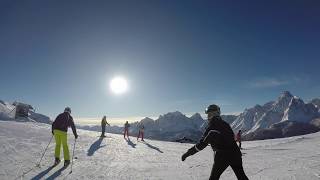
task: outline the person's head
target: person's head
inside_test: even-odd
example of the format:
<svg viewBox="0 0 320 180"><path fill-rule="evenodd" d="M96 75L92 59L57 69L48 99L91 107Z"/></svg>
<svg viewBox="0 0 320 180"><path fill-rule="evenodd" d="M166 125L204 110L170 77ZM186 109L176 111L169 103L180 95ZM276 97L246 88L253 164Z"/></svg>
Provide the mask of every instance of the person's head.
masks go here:
<svg viewBox="0 0 320 180"><path fill-rule="evenodd" d="M105 114L103 117L104 118L106 118Z"/></svg>
<svg viewBox="0 0 320 180"><path fill-rule="evenodd" d="M66 107L64 110L64 112L66 112L70 114L71 114L71 108L70 107Z"/></svg>
<svg viewBox="0 0 320 180"><path fill-rule="evenodd" d="M213 119L215 117L220 116L220 107L218 105L212 104L213 105L209 105L206 109L205 112L207 115L209 121Z"/></svg>

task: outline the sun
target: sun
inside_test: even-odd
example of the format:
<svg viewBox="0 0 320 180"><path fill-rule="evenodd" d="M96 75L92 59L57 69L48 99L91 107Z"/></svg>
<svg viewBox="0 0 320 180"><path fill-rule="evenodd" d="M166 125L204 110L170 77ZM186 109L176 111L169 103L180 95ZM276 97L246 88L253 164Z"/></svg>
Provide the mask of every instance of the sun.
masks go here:
<svg viewBox="0 0 320 180"><path fill-rule="evenodd" d="M128 88L128 84L126 79L122 77L114 77L110 82L110 87L111 91L115 94L122 94L126 92Z"/></svg>

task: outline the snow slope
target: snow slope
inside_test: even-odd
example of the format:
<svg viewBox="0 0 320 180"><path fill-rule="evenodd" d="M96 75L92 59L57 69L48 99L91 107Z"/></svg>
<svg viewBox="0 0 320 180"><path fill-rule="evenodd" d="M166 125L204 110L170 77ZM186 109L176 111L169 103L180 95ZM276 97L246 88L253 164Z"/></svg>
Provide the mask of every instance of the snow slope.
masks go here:
<svg viewBox="0 0 320 180"><path fill-rule="evenodd" d="M188 158L185 162L181 162L181 155L189 148L193 146L192 144L185 144L169 142L155 141L146 139L145 143L136 141L136 138L132 137L131 141L127 142L122 135L110 134L104 139L99 139L99 133L85 130L79 130L79 138L76 145L75 156L77 158L74 162L73 173L69 174L70 167L63 171L59 171L61 165L48 172L48 168L53 162L54 142L49 146L47 154L45 155L41 164L41 168L35 168L29 171L38 161L51 136L49 125L41 123L23 122L0 121L0 179L127 179L208 179L213 161L213 153L209 146L205 149L197 154ZM280 139L259 141L244 142L243 159L245 172L250 179L261 179L265 180L286 179L302 179L315 180L320 178L320 133ZM236 179L231 169L230 167L222 174L221 180ZM71 153L73 145L74 137L69 129L69 146ZM24 172L28 172L24 177L20 176Z"/></svg>
<svg viewBox="0 0 320 180"><path fill-rule="evenodd" d="M49 117L45 115L30 111L29 112L29 117L27 118L21 118L15 119L15 115L16 111L14 103L13 104L0 100L0 119L2 120L6 120L23 121L28 121L39 122L44 123L51 124L51 121Z"/></svg>
<svg viewBox="0 0 320 180"><path fill-rule="evenodd" d="M14 108L14 106L8 103L1 100L0 101L0 119L5 120L9 120L13 118L14 118L14 113L16 112L13 112Z"/></svg>

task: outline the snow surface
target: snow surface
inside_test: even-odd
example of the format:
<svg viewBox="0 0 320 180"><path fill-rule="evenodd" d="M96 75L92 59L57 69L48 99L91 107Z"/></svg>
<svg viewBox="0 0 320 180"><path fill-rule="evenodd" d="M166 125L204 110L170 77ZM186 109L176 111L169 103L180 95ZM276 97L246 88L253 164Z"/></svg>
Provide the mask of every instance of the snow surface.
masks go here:
<svg viewBox="0 0 320 180"><path fill-rule="evenodd" d="M39 160L44 149L47 145L51 136L50 125L41 123L25 122L0 121L0 179L127 179L208 179L213 161L213 153L209 146L202 151L190 157L184 162L181 161L181 155L189 148L193 146L192 144L185 144L169 142L165 142L146 139L145 144L141 141L137 142L135 137L130 137L131 141L127 142L122 135L111 134L107 134L108 138L98 139L99 132L95 132L83 130L78 130L79 136L76 146L73 171L70 175L70 166L65 171L58 171L62 167L62 163L58 166L50 171L48 171L48 167L53 163L54 142L51 143L41 163L41 168L33 167ZM320 178L320 132L308 135L279 139L247 142L243 142L244 151L243 162L245 171L249 179L254 179L273 180L277 179L282 180L292 179L297 180L315 180ZM236 179L236 178L230 167L221 176L221 180ZM69 129L69 144L70 152L72 152L74 137ZM20 176L25 172L29 172L23 176Z"/></svg>

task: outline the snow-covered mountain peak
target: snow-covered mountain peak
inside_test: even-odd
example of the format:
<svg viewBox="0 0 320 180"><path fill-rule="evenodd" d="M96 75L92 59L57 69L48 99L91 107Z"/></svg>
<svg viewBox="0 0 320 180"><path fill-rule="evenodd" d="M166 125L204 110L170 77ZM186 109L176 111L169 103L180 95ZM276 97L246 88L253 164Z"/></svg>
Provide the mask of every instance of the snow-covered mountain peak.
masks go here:
<svg viewBox="0 0 320 180"><path fill-rule="evenodd" d="M294 98L294 97L289 91L286 91L282 92L280 96L278 98L276 102L274 102L273 107L272 106L273 111L280 113L282 113L288 108L289 104L290 103L292 98Z"/></svg>
<svg viewBox="0 0 320 180"><path fill-rule="evenodd" d="M304 105L305 104L303 100L300 98L296 96L295 95L294 98L292 98L290 103L289 104L290 107L292 104L300 105Z"/></svg>
<svg viewBox="0 0 320 180"><path fill-rule="evenodd" d="M257 109L263 108L262 107L262 106L258 104L257 104L252 108Z"/></svg>
<svg viewBox="0 0 320 180"><path fill-rule="evenodd" d="M148 117L143 118L140 122L145 123L154 122L154 120Z"/></svg>
<svg viewBox="0 0 320 180"><path fill-rule="evenodd" d="M170 112L166 114L160 116L155 122L155 124L157 124L160 130L160 132L169 134L168 133L170 132L172 136L172 132L173 133L179 134L179 132L186 132L186 130L190 130L192 129L200 132L199 128L201 121L199 121L199 123L189 118L180 112L178 111L175 112Z"/></svg>
<svg viewBox="0 0 320 180"><path fill-rule="evenodd" d="M199 113L196 113L190 117L190 119L195 120L202 120L203 122L203 119Z"/></svg>
<svg viewBox="0 0 320 180"><path fill-rule="evenodd" d="M316 99L312 99L310 103L311 103L315 105L319 108L320 108L320 99L318 98L314 98Z"/></svg>
<svg viewBox="0 0 320 180"><path fill-rule="evenodd" d="M283 91L279 97L278 99L284 99L282 98L289 99L290 99L294 96L288 91Z"/></svg>
<svg viewBox="0 0 320 180"><path fill-rule="evenodd" d="M174 111L176 112L170 112L160 116L159 119L167 119L170 118L168 119L175 118L187 118L185 115L178 111Z"/></svg>
<svg viewBox="0 0 320 180"><path fill-rule="evenodd" d="M289 104L289 106L284 113L282 120L283 121L288 121L286 120L292 121L308 123L315 118L319 116L318 109L312 103L306 104L305 104L303 100L297 97L293 97L295 98L292 98Z"/></svg>
<svg viewBox="0 0 320 180"><path fill-rule="evenodd" d="M233 131L243 130L244 134L247 134L255 132L258 130L269 128L274 124L285 121L293 121L301 123L308 123L315 118L320 117L320 111L315 104L319 101L316 100L312 101L314 103L305 104L303 100L297 96L293 96L289 91L284 91L279 96L276 101L272 101L267 103L262 106L256 104L253 108L246 109L237 118L232 124Z"/></svg>
<svg viewBox="0 0 320 180"><path fill-rule="evenodd" d="M272 105L276 102L275 101L271 101L267 103L266 103L262 106L265 111L269 110L274 106Z"/></svg>

